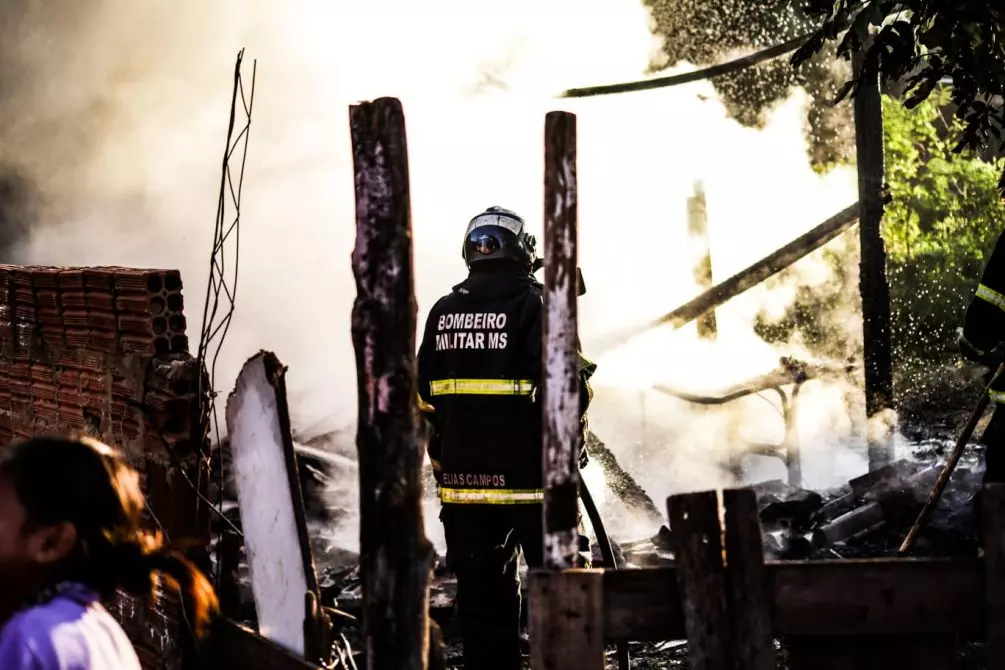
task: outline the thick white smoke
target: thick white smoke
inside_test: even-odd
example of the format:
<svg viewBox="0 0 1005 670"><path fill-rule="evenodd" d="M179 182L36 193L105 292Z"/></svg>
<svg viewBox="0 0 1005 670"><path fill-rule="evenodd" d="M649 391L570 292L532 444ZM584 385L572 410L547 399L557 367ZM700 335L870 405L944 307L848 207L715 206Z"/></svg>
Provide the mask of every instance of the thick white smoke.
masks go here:
<svg viewBox="0 0 1005 670"><path fill-rule="evenodd" d="M348 104L384 95L402 98L407 120L420 321L433 300L464 276L459 244L468 218L494 203L520 211L539 231L543 197L543 124L546 111L564 108L578 113L581 262L590 292L582 299L580 327L584 342L667 311L695 294L685 206L696 179L705 182L714 274L722 280L856 200L853 173L843 169L820 177L808 166L804 133L806 95L798 90L773 112L764 130L746 129L729 119L708 82L650 92L571 101L552 97L566 87L641 77L654 51L647 13L635 0L519 0L493 4L456 0L311 1L183 0L158 5L120 0L73 0L23 12L13 31L18 77L3 92L1 160L22 167L44 194L41 220L17 255L19 262L177 267L184 273L191 336L199 332L235 53L246 45L245 79L250 79L251 59L258 58L258 77L245 184L237 310L217 373L217 390L226 395L242 362L260 348L272 349L288 365L293 419L300 429L351 428L355 415L355 372L348 320L355 292L349 262L354 236L352 165L347 122ZM793 291L760 287L719 309L719 345L697 344L692 326L677 333L656 332L600 360L593 426L658 500L671 490L714 484L722 478L710 455L722 440L715 422L648 390L655 382L714 387L772 369L780 352L751 335L751 317L760 308L789 304ZM823 386L803 418L805 443L822 444L824 428L847 432L842 395ZM799 276L811 283L829 280L820 263L806 262ZM834 473L829 459L818 470Z"/></svg>

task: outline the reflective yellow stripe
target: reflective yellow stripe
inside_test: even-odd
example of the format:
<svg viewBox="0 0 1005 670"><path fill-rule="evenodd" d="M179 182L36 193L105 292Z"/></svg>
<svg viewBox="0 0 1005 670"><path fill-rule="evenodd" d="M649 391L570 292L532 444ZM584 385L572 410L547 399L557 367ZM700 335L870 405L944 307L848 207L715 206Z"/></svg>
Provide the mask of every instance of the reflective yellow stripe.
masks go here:
<svg viewBox="0 0 1005 670"><path fill-rule="evenodd" d="M434 406L426 402L421 396L417 394L418 403L418 407L420 411L428 413L435 413L435 409Z"/></svg>
<svg viewBox="0 0 1005 670"><path fill-rule="evenodd" d="M982 299L1004 311L1005 311L1005 296L998 292L982 284L979 284L976 293L976 297Z"/></svg>
<svg viewBox="0 0 1005 670"><path fill-rule="evenodd" d="M515 490L511 489L453 489L440 487L440 499L442 503L463 504L530 504L543 502L544 493L542 489Z"/></svg>
<svg viewBox="0 0 1005 670"><path fill-rule="evenodd" d="M997 403L1001 403L1005 404L1005 391L1001 391L989 390L989 396L992 401Z"/></svg>
<svg viewBox="0 0 1005 670"><path fill-rule="evenodd" d="M445 379L430 381L430 391L432 396L449 395L531 395L534 390L534 382L530 380L471 379Z"/></svg>

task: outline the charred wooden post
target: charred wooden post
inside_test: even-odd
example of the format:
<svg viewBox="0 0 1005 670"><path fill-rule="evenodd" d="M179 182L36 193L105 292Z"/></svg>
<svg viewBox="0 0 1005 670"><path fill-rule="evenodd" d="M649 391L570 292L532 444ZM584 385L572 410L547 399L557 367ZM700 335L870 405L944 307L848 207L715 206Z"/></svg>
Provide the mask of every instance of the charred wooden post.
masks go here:
<svg viewBox="0 0 1005 670"><path fill-rule="evenodd" d="M723 550L718 513L718 497L714 490L699 493L671 496L668 500L668 514L677 569L677 580L687 635L689 655L689 666L695 670L727 670L733 667L725 569L722 559Z"/></svg>
<svg viewBox="0 0 1005 670"><path fill-rule="evenodd" d="M531 667L537 670L558 670L568 668L587 670L604 670L604 631L605 613L603 599L605 570L586 570L574 569L565 571L536 571L530 583L529 631L531 646Z"/></svg>
<svg viewBox="0 0 1005 670"><path fill-rule="evenodd" d="M360 567L363 595L363 629L367 668L393 670L426 668L429 639L428 596L434 550L424 534L421 475L423 444L416 405L415 340L417 309L414 293L412 239L405 122L400 102L390 97L350 106L350 125L354 159L357 237L351 260L358 294L352 312L352 336L356 357L358 384L358 423L357 442L360 478Z"/></svg>
<svg viewBox="0 0 1005 670"><path fill-rule="evenodd" d="M724 508L723 527L719 518L719 495L713 491L671 496L667 502L676 559L676 575L688 642L690 667L700 670L747 668L755 670L774 670L776 661L772 636L771 613L755 494L750 489L723 491L722 498Z"/></svg>
<svg viewBox="0 0 1005 670"><path fill-rule="evenodd" d="M728 590L727 594L735 667L747 670L775 670L776 656L772 635L771 612L763 554L762 535L755 492L749 489L727 489L722 492L726 574Z"/></svg>
<svg viewBox="0 0 1005 670"><path fill-rule="evenodd" d="M884 191L885 177L883 115L878 75L865 82L854 97L854 115L856 128L858 184L861 209L859 230L861 251L860 272L860 291L862 303L865 382L868 445L870 469L882 467L891 461L893 455L892 426L884 428L886 421L873 421L876 416L893 409L892 357L890 292L886 272L886 255L881 226L884 210ZM857 55L855 66L857 72L861 65L861 55Z"/></svg>
<svg viewBox="0 0 1005 670"><path fill-rule="evenodd" d="M577 221L576 116L565 112L551 112L545 118L545 169L544 238L545 264L542 380L544 508L544 545L545 567L559 570L575 567L578 548L578 498L579 398L577 312Z"/></svg>
<svg viewBox="0 0 1005 670"><path fill-rule="evenodd" d="M986 668L1005 667L1005 484L986 484L983 488L982 540L984 549L985 581L986 585L986 636L985 640L986 658Z"/></svg>
<svg viewBox="0 0 1005 670"><path fill-rule="evenodd" d="M708 229L707 208L704 190L702 182L696 182L694 189L694 195L688 199L688 228L689 236L697 252L698 257L693 270L693 276L698 287L704 292L713 287L712 269ZM709 310L698 318L696 326L699 338L706 340L715 340L717 336L717 323L714 308Z"/></svg>

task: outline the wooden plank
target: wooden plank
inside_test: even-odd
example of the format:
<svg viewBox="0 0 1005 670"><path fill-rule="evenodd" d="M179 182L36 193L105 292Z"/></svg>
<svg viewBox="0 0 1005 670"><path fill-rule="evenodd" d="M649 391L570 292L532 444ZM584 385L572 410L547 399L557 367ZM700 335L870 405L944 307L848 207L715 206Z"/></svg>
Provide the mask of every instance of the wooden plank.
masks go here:
<svg viewBox="0 0 1005 670"><path fill-rule="evenodd" d="M531 666L536 670L556 670L570 668L581 670L604 670L604 570L575 569L559 572L543 569L534 569L529 574L529 634L531 645Z"/></svg>
<svg viewBox="0 0 1005 670"><path fill-rule="evenodd" d="M735 667L751 670L776 670L776 656L772 632L771 611L763 556L762 537L756 495L752 489L728 489L721 492L724 510L725 559L727 583L727 598Z"/></svg>
<svg viewBox="0 0 1005 670"><path fill-rule="evenodd" d="M304 594L309 590L317 594L317 584L295 464L289 477L292 446L285 394L281 392L281 365L272 353L263 351L247 360L227 401L226 419L246 553L256 608L258 627L261 634L302 657L305 650L303 632Z"/></svg>
<svg viewBox="0 0 1005 670"><path fill-rule="evenodd" d="M321 670L319 666L307 662L247 628L225 618L216 620L211 634L206 643L205 654L208 666L218 670Z"/></svg>
<svg viewBox="0 0 1005 670"><path fill-rule="evenodd" d="M949 670L957 665L956 645L953 636L882 635L867 635L851 637L816 636L798 636L786 638L783 644L788 651L788 670L891 670L895 668L923 668L927 670Z"/></svg>
<svg viewBox="0 0 1005 670"><path fill-rule="evenodd" d="M986 586L985 598L986 606L986 667L991 668L1005 667L1005 484L988 483L983 486L982 540L983 544Z"/></svg>
<svg viewBox="0 0 1005 670"><path fill-rule="evenodd" d="M550 112L545 119L545 191L544 214L545 256L542 399L543 428L544 522L544 566L556 569L573 568L576 564L578 545L578 455L580 443L577 313L577 192L576 165L576 116L565 112Z"/></svg>
<svg viewBox="0 0 1005 670"><path fill-rule="evenodd" d="M985 633L983 608L974 605L984 598L984 565L979 559L866 559L766 562L765 569L772 610L772 621L775 635L867 635L871 634L954 633L981 636ZM684 618L675 567L610 572L604 573L605 633L608 640L652 640L685 639Z"/></svg>
<svg viewBox="0 0 1005 670"><path fill-rule="evenodd" d="M677 565L675 576L682 597L679 603L683 610L689 657L689 667L695 670L727 670L733 667L732 632L728 614L727 587L719 520L719 500L715 490L670 496L667 503L672 542Z"/></svg>
<svg viewBox="0 0 1005 670"><path fill-rule="evenodd" d="M414 293L409 181L405 121L400 102L392 97L350 106L350 125L355 173L356 219L356 243L351 257L357 292L352 314L352 338L356 356L358 399L357 442L360 482L360 569L363 595L364 645L368 670L405 670L425 668L429 646L428 595L434 551L424 532L421 473L424 445L416 404L415 336L417 307Z"/></svg>
<svg viewBox="0 0 1005 670"><path fill-rule="evenodd" d="M890 292L886 272L886 252L881 230L885 202L883 192L885 179L883 115L878 76L869 81L863 81L853 100L856 135L859 198L861 209L859 232L861 252L860 269L860 292L862 301L866 410L869 419L893 407L891 324ZM882 467L893 460L893 430L885 429L886 421L877 421L869 431L868 446L870 470ZM858 53L853 60L857 71L860 67L862 55Z"/></svg>

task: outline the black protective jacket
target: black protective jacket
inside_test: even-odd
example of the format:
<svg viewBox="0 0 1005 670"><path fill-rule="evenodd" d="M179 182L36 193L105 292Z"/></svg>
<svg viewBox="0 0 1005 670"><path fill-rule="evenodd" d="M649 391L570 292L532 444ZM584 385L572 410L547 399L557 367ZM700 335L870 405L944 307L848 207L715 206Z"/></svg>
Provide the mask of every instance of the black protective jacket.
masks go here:
<svg viewBox="0 0 1005 670"><path fill-rule="evenodd" d="M991 353L1005 342L1005 231L999 237L993 250L986 263L974 297L967 309L960 344L961 351L966 358L995 367L1002 361ZM1005 379L995 383L991 391L992 400L1005 404Z"/></svg>
<svg viewBox="0 0 1005 670"><path fill-rule="evenodd" d="M418 387L420 406L433 429L428 448L444 504L515 504L538 503L542 501L542 415L539 388L541 378L543 297L541 284L527 273L497 267L490 271L476 271L433 306L427 319L418 358ZM585 435L585 412L593 395L588 382L596 366L580 357L580 395L581 437Z"/></svg>

